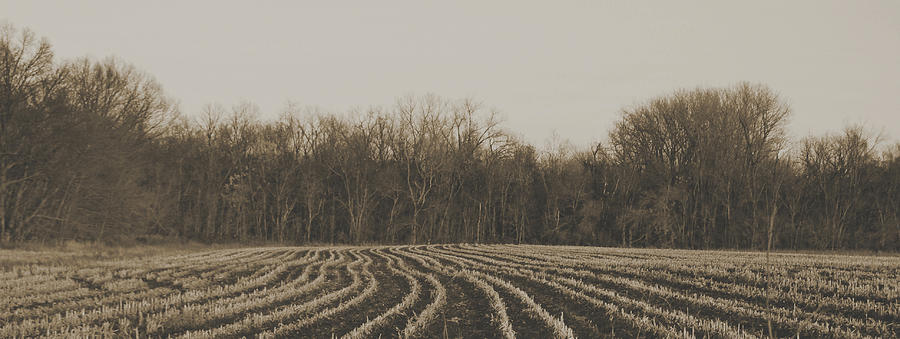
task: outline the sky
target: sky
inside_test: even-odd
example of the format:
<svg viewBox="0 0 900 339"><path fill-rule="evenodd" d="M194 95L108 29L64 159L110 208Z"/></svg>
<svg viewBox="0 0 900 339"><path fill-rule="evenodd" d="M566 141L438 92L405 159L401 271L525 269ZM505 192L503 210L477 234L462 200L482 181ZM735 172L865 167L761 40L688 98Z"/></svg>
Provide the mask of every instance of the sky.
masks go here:
<svg viewBox="0 0 900 339"><path fill-rule="evenodd" d="M0 19L49 39L59 59L116 56L155 76L186 116L197 116L204 105L219 102L227 107L248 100L259 105L264 119L274 119L289 101L339 112L376 105L391 105L399 95L432 93L448 98L473 98L500 112L507 130L538 146L544 145L555 135L580 147L605 139L623 109L682 88L731 86L743 81L765 84L777 92L794 109L788 128L795 138L839 132L846 124L861 124L890 142L900 140L900 1L857 1L232 1L0 1Z"/></svg>

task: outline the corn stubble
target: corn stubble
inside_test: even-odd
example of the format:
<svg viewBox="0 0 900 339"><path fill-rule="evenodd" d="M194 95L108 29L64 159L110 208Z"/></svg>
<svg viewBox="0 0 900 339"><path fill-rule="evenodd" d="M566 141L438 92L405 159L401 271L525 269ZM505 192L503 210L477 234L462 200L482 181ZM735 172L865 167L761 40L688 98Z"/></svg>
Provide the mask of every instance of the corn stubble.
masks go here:
<svg viewBox="0 0 900 339"><path fill-rule="evenodd" d="M191 338L248 337L441 338L460 337L625 337L742 338L781 337L836 338L888 338L900 336L900 258L893 256L856 256L801 254L772 254L767 265L764 253L517 245L459 245L438 245L359 247L277 247L233 249L110 260L63 262L25 252L4 251L2 258L30 257L5 266L0 276L0 337L176 337Z"/></svg>

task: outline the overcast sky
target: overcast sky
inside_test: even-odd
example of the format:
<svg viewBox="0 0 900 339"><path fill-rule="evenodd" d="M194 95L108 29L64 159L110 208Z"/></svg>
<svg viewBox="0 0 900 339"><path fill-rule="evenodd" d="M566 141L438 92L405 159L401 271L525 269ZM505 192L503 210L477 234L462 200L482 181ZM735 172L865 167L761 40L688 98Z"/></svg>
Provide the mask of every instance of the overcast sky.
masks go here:
<svg viewBox="0 0 900 339"><path fill-rule="evenodd" d="M19 28L27 27L50 40L59 58L90 56L98 58L114 55L154 75L187 115L196 115L205 103L217 102L229 106L245 99L259 104L265 118L275 117L287 100L337 111L393 102L396 97L410 93L434 93L448 98L473 97L502 112L507 128L540 146L554 133L581 146L605 137L622 108L682 88L730 86L740 81L762 82L780 93L794 109L789 129L795 137L839 131L846 123L862 123L896 141L900 135L900 1L591 1L573 2L551 1L359 1L239 1L158 1L4 1L0 3L0 17Z"/></svg>

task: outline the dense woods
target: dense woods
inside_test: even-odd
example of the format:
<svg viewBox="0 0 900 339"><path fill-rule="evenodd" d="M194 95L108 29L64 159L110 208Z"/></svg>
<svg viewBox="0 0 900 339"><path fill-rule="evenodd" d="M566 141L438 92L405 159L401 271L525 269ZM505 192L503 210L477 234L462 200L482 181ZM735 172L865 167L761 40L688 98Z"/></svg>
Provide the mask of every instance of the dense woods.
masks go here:
<svg viewBox="0 0 900 339"><path fill-rule="evenodd" d="M589 149L577 149L561 141L541 150L503 130L497 115L471 99L453 100L431 95L401 97L392 105L338 114L288 104L276 121L261 121L259 109L250 102L228 107L212 105L183 116L152 77L117 59L55 61L50 44L28 31L6 26L0 32L0 237L2 242L68 239L110 241L159 237L225 242L257 240L296 243L442 243L446 242L580 244L692 248L765 248L770 239L777 249L843 249L900 250L900 144L885 145L861 127L851 126L836 134L795 139L785 133L791 109L779 95L764 85L741 83L732 87L681 90L624 109L605 141Z"/></svg>

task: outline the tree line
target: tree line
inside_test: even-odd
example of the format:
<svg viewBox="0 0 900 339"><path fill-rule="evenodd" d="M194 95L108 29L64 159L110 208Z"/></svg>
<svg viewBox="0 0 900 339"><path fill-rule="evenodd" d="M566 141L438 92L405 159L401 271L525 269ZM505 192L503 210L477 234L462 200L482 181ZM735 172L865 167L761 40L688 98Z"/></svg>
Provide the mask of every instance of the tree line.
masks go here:
<svg viewBox="0 0 900 339"><path fill-rule="evenodd" d="M292 243L395 243L496 242L704 248L764 248L768 242L781 249L861 249L897 251L900 241L900 144L882 145L861 127L851 125L840 133L792 141L785 131L791 108L773 91L764 85L743 83L730 87L681 90L624 109L604 142L582 150L561 141L540 150L503 129L496 113L471 99L453 100L432 95L402 96L392 105L338 114L287 104L276 121L260 121L258 107L248 102L229 107L210 104L192 118L182 115L152 77L117 59L55 61L50 43L31 32L6 25L0 31L0 242L65 239L114 241L158 237L216 242L269 241Z"/></svg>

